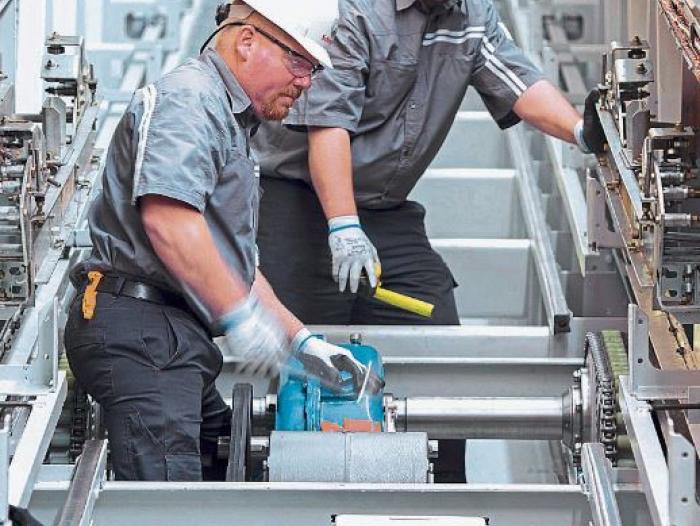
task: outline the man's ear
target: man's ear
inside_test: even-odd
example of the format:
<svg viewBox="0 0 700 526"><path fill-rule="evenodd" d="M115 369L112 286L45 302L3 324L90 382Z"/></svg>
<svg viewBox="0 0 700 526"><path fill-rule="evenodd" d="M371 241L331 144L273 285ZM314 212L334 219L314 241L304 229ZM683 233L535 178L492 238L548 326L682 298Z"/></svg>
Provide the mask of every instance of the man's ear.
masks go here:
<svg viewBox="0 0 700 526"><path fill-rule="evenodd" d="M240 58L244 61L250 60L251 55L254 44L254 30L249 26L242 26L239 30L236 35L234 44Z"/></svg>

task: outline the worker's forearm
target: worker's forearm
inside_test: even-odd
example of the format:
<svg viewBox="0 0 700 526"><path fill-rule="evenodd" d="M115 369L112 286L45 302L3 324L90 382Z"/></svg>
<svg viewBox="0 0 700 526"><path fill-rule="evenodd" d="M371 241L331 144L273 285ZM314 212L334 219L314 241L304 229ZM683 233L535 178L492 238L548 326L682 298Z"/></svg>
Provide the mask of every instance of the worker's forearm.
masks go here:
<svg viewBox="0 0 700 526"><path fill-rule="evenodd" d="M248 295L247 287L239 277L235 275L220 255L204 217L199 212L175 201L155 196L142 197L141 214L145 230L155 252L170 273L181 283L182 287L192 292L209 311L213 322L228 312Z"/></svg>
<svg viewBox="0 0 700 526"><path fill-rule="evenodd" d="M341 216L357 215L357 210L354 199L350 136L347 130L339 128L311 128L308 133L309 147L309 166L312 182L325 214L328 219Z"/></svg>
<svg viewBox="0 0 700 526"><path fill-rule="evenodd" d="M519 99L514 106L515 113L525 121L547 134L576 145L574 129L581 116L575 108L571 105L557 88L547 81L543 80L532 85Z"/></svg>
<svg viewBox="0 0 700 526"><path fill-rule="evenodd" d="M290 340L303 328L303 323L283 305L276 296L268 282L259 269L256 272L256 277L253 286L253 290L264 306L278 318L282 324Z"/></svg>

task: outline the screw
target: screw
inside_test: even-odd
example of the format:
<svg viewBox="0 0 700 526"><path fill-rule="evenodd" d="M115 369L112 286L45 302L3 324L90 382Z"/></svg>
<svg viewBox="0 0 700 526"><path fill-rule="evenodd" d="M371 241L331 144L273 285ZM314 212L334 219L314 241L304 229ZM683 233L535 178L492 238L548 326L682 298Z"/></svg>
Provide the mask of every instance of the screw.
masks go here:
<svg viewBox="0 0 700 526"><path fill-rule="evenodd" d="M642 74L646 73L647 71L647 69L644 63L640 63L637 67L636 69L637 73Z"/></svg>

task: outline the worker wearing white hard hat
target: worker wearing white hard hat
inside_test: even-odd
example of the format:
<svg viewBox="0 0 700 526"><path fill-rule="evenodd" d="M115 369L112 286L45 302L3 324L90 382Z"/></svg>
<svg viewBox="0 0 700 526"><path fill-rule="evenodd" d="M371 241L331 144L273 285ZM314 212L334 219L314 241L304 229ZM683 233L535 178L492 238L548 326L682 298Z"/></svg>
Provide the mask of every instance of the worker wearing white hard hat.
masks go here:
<svg viewBox="0 0 700 526"><path fill-rule="evenodd" d="M118 480L217 480L226 471L216 464L218 438L231 432L231 412L214 385L223 363L222 353L211 336L222 336L221 348L242 374L275 375L293 353L308 373L331 388L342 385L341 370L351 374L357 386L373 379L348 351L317 339L278 300L257 267L256 232L259 195L254 163L250 153L250 138L262 120L283 120L298 97L310 86L313 72L331 64L321 46L333 31L337 8L332 0L301 0L295 3L300 10L317 14L305 20L279 17L269 9L273 2L252 0L247 4L233 4L219 27L215 45L135 94L112 138L102 181L103 192L94 201L89 216L93 250L91 256L73 269L71 276L78 293L67 320L65 338L66 353L78 383L101 405L109 435L112 466Z"/></svg>

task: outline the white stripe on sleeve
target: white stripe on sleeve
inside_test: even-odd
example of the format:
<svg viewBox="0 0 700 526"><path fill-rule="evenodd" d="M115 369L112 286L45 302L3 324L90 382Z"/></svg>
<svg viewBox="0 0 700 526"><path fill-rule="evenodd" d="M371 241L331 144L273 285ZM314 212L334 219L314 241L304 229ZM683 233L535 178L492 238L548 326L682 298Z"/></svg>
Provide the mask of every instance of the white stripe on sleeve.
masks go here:
<svg viewBox="0 0 700 526"><path fill-rule="evenodd" d="M133 180L133 189L132 204L136 204L136 194L140 182L145 153L150 125L156 102L157 91L154 85L150 84L141 90L143 95L144 111L139 128L139 141L137 147L137 154L134 171Z"/></svg>
<svg viewBox="0 0 700 526"><path fill-rule="evenodd" d="M487 60L485 66L488 69L498 77L507 86L519 97L523 94L523 91L518 88L507 76L490 61L487 55ZM486 53L483 54L486 56Z"/></svg>
<svg viewBox="0 0 700 526"><path fill-rule="evenodd" d="M491 63L510 79L511 83L517 86L521 93L527 90L527 87L523 81L496 56L496 50L492 43L488 39L486 36L483 39L482 53L487 59Z"/></svg>

